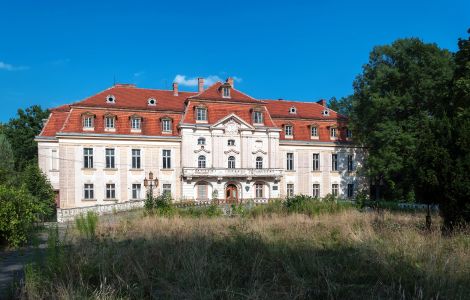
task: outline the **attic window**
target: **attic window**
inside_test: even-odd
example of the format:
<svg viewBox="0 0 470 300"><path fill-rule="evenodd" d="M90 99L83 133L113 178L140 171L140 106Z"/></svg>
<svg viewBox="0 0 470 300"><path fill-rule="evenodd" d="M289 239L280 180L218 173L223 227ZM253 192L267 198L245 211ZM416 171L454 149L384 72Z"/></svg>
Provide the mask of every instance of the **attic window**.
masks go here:
<svg viewBox="0 0 470 300"><path fill-rule="evenodd" d="M324 111L323 109L322 115L325 116L329 116L329 111L330 110L326 109Z"/></svg>
<svg viewBox="0 0 470 300"><path fill-rule="evenodd" d="M223 87L223 98L230 98L230 88L228 87Z"/></svg>
<svg viewBox="0 0 470 300"><path fill-rule="evenodd" d="M106 96L106 103L115 103L115 96L113 95L110 95Z"/></svg>
<svg viewBox="0 0 470 300"><path fill-rule="evenodd" d="M295 108L294 106L290 108L289 111L290 114L296 114L297 110L296 111L296 106Z"/></svg>
<svg viewBox="0 0 470 300"><path fill-rule="evenodd" d="M157 102L155 98L149 98L148 101L148 105L153 106L155 106Z"/></svg>

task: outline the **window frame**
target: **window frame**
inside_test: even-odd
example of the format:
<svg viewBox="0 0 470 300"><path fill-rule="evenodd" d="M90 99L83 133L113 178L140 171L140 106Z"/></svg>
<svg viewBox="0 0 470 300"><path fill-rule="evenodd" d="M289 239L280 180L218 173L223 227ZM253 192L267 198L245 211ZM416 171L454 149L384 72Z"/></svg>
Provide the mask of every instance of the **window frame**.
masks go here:
<svg viewBox="0 0 470 300"><path fill-rule="evenodd" d="M131 196L133 200L138 200L142 199L141 195L142 187L140 183L138 184L132 184L131 189L132 196L131 194Z"/></svg>
<svg viewBox="0 0 470 300"><path fill-rule="evenodd" d="M314 183L312 186L312 196L315 198L320 198L320 184L318 183Z"/></svg>
<svg viewBox="0 0 470 300"><path fill-rule="evenodd" d="M337 129L336 127L331 127L330 130L330 138L336 139L338 134Z"/></svg>
<svg viewBox="0 0 470 300"><path fill-rule="evenodd" d="M163 184L162 185L162 195L169 194L171 197L172 189L171 184L167 183Z"/></svg>
<svg viewBox="0 0 470 300"><path fill-rule="evenodd" d="M161 120L161 124L162 132L167 133L171 133L172 131L172 120L169 118L164 118Z"/></svg>
<svg viewBox="0 0 470 300"><path fill-rule="evenodd" d="M167 149L163 149L162 152L162 168L165 169L171 169L171 150Z"/></svg>
<svg viewBox="0 0 470 300"><path fill-rule="evenodd" d="M142 168L141 163L141 159L142 153L141 149L131 149L131 168L137 170Z"/></svg>
<svg viewBox="0 0 470 300"><path fill-rule="evenodd" d="M255 163L255 168L258 169L263 169L263 157L259 156L257 158L256 156Z"/></svg>
<svg viewBox="0 0 470 300"><path fill-rule="evenodd" d="M105 117L105 130L111 130L116 129L116 117L114 116L108 115L106 116ZM108 126L111 125L113 126Z"/></svg>
<svg viewBox="0 0 470 300"><path fill-rule="evenodd" d="M115 169L115 149L113 148L105 148L105 168L108 169Z"/></svg>
<svg viewBox="0 0 470 300"><path fill-rule="evenodd" d="M293 125L289 124L285 124L287 125L284 125L284 131L285 137L293 137ZM289 127L289 131L288 129Z"/></svg>
<svg viewBox="0 0 470 300"><path fill-rule="evenodd" d="M264 184L260 183L256 183L255 186L255 198L258 199L264 198Z"/></svg>
<svg viewBox="0 0 470 300"><path fill-rule="evenodd" d="M315 138L319 136L318 133L318 127L316 126L311 126L310 133L311 133L311 137Z"/></svg>
<svg viewBox="0 0 470 300"><path fill-rule="evenodd" d="M94 117L90 115L87 115L83 116L83 128L86 129L93 129L94 127Z"/></svg>
<svg viewBox="0 0 470 300"><path fill-rule="evenodd" d="M197 187L196 196L197 196L196 200L208 200L208 184L205 182L201 182L196 185ZM202 195L203 197L200 196Z"/></svg>
<svg viewBox="0 0 470 300"><path fill-rule="evenodd" d="M138 117L132 117L131 120L131 130L137 130L135 131L141 130L142 126L142 118Z"/></svg>
<svg viewBox="0 0 470 300"><path fill-rule="evenodd" d="M207 162L206 160L206 156L202 155L199 155L197 160L197 164L198 168L200 168L205 169L206 167Z"/></svg>
<svg viewBox="0 0 470 300"><path fill-rule="evenodd" d="M339 184L335 183L333 183L331 187L332 194L334 197L338 197L339 195Z"/></svg>
<svg viewBox="0 0 470 300"><path fill-rule="evenodd" d="M93 148L90 148L86 147L88 148L83 148L83 168L86 169L93 169Z"/></svg>
<svg viewBox="0 0 470 300"><path fill-rule="evenodd" d="M58 171L59 169L59 164L58 149L51 149L51 170L54 171Z"/></svg>
<svg viewBox="0 0 470 300"><path fill-rule="evenodd" d="M88 200L93 200L94 198L94 184L90 183L85 183L83 189L83 199Z"/></svg>
<svg viewBox="0 0 470 300"><path fill-rule="evenodd" d="M198 106L200 107L196 107L196 121L199 122L207 122L208 120L208 111L206 107Z"/></svg>
<svg viewBox="0 0 470 300"><path fill-rule="evenodd" d="M105 189L105 199L109 200L113 200L116 199L116 184L114 183L107 183Z"/></svg>
<svg viewBox="0 0 470 300"><path fill-rule="evenodd" d="M294 184L292 183L288 183L286 186L286 193L287 197L293 197L295 195Z"/></svg>
<svg viewBox="0 0 470 300"><path fill-rule="evenodd" d="M235 156L229 156L227 160L228 164L228 169L235 169L236 167L236 160Z"/></svg>
<svg viewBox="0 0 470 300"><path fill-rule="evenodd" d="M264 123L263 112L258 110L254 110L252 114L253 114L253 123L256 124L262 124Z"/></svg>
<svg viewBox="0 0 470 300"><path fill-rule="evenodd" d="M197 141L197 144L200 145L206 145L206 138L202 137L199 137ZM202 142L202 143L200 142L201 140Z"/></svg>
<svg viewBox="0 0 470 300"><path fill-rule="evenodd" d="M352 183L348 183L347 186L347 198L353 198L354 196L354 184Z"/></svg>
<svg viewBox="0 0 470 300"><path fill-rule="evenodd" d="M227 142L227 146L235 146L235 140L233 139L229 139Z"/></svg>
<svg viewBox="0 0 470 300"><path fill-rule="evenodd" d="M338 171L338 155L337 153L333 153L331 157L332 158L331 161L331 165L332 171Z"/></svg>
<svg viewBox="0 0 470 300"><path fill-rule="evenodd" d="M286 155L286 170L289 171L293 171L294 169L294 153L292 152L287 152Z"/></svg>
<svg viewBox="0 0 470 300"><path fill-rule="evenodd" d="M320 153L313 153L312 156L312 171L319 171L320 169Z"/></svg>

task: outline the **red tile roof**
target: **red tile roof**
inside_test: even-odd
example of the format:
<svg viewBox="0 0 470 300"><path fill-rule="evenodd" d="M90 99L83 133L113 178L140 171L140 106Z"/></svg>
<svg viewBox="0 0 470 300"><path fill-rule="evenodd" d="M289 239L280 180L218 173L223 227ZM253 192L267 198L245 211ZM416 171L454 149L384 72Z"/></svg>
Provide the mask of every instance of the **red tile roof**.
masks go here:
<svg viewBox="0 0 470 300"><path fill-rule="evenodd" d="M60 131L64 124L69 114L68 105L65 105L54 109L52 109L47 122L42 130L42 131L39 136L51 137L55 137L56 133Z"/></svg>
<svg viewBox="0 0 470 300"><path fill-rule="evenodd" d="M274 118L284 118L307 119L318 119L327 120L346 119L346 117L333 111L334 110L329 109L329 116L323 116L322 113L325 107L318 103L314 102L301 102L297 101L275 100L270 100L266 99L265 102L270 114ZM292 115L289 111L291 107L296 107L296 113Z"/></svg>
<svg viewBox="0 0 470 300"><path fill-rule="evenodd" d="M224 84L220 82L217 82L201 93L188 98L192 99L209 100L214 100L232 102L255 103L262 103L262 102L247 95L233 88L231 88L230 94L230 98L223 98L221 88Z"/></svg>

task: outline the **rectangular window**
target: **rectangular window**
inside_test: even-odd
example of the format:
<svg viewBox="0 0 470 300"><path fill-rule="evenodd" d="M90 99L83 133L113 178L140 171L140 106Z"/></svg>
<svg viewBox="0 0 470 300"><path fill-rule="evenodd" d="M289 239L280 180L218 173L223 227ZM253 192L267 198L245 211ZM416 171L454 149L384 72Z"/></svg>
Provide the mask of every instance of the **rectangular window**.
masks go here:
<svg viewBox="0 0 470 300"><path fill-rule="evenodd" d="M162 122L162 131L165 132L169 132L173 131L171 129L171 120L169 119L163 119Z"/></svg>
<svg viewBox="0 0 470 300"><path fill-rule="evenodd" d="M84 148L84 168L93 168L93 149L91 148Z"/></svg>
<svg viewBox="0 0 470 300"><path fill-rule="evenodd" d="M137 130L141 129L141 119L139 118L132 118L131 121L131 128Z"/></svg>
<svg viewBox="0 0 470 300"><path fill-rule="evenodd" d="M332 195L336 197L338 196L339 190L339 185L337 184L332 184Z"/></svg>
<svg viewBox="0 0 470 300"><path fill-rule="evenodd" d="M292 126L290 125L285 125L285 136L292 136Z"/></svg>
<svg viewBox="0 0 470 300"><path fill-rule="evenodd" d="M262 112L258 111L254 111L253 114L253 122L257 124L259 124L263 123L263 116Z"/></svg>
<svg viewBox="0 0 470 300"><path fill-rule="evenodd" d="M337 129L335 128L330 128L330 137L332 138L336 138L337 136Z"/></svg>
<svg viewBox="0 0 470 300"><path fill-rule="evenodd" d="M132 149L132 169L140 169L141 167L141 150L139 149Z"/></svg>
<svg viewBox="0 0 470 300"><path fill-rule="evenodd" d="M287 162L286 169L289 170L294 170L294 154L292 153L287 153Z"/></svg>
<svg viewBox="0 0 470 300"><path fill-rule="evenodd" d="M94 199L94 185L92 184L84 184L84 199Z"/></svg>
<svg viewBox="0 0 470 300"><path fill-rule="evenodd" d="M348 198L352 198L354 194L354 184L348 184L347 187L347 196Z"/></svg>
<svg viewBox="0 0 470 300"><path fill-rule="evenodd" d="M225 98L229 98L230 96L230 91L228 87L224 87L223 90L223 97Z"/></svg>
<svg viewBox="0 0 470 300"><path fill-rule="evenodd" d="M162 194L167 194L171 195L171 184L163 184L162 187Z"/></svg>
<svg viewBox="0 0 470 300"><path fill-rule="evenodd" d="M110 116L109 116L105 118L105 126L107 129L111 129L115 128L115 118Z"/></svg>
<svg viewBox="0 0 470 300"><path fill-rule="evenodd" d="M51 156L51 169L54 170L58 170L58 165L59 161L58 157L58 153L57 149L52 149Z"/></svg>
<svg viewBox="0 0 470 300"><path fill-rule="evenodd" d="M166 169L170 169L171 167L171 150L164 150L162 151L163 155L162 154L163 162L163 168Z"/></svg>
<svg viewBox="0 0 470 300"><path fill-rule="evenodd" d="M196 115L197 121L207 121L207 110L206 108L202 108L200 107L196 109Z"/></svg>
<svg viewBox="0 0 470 300"><path fill-rule="evenodd" d="M352 138L352 131L350 129L346 129L346 137L348 138Z"/></svg>
<svg viewBox="0 0 470 300"><path fill-rule="evenodd" d="M313 191L312 196L318 198L320 197L320 184L313 184Z"/></svg>
<svg viewBox="0 0 470 300"><path fill-rule="evenodd" d="M141 184L132 184L132 199L141 199Z"/></svg>
<svg viewBox="0 0 470 300"><path fill-rule="evenodd" d="M115 167L115 149L105 149L105 156L106 164L106 168L110 169L114 169Z"/></svg>
<svg viewBox="0 0 470 300"><path fill-rule="evenodd" d="M338 158L337 154L332 154L332 171L338 171Z"/></svg>
<svg viewBox="0 0 470 300"><path fill-rule="evenodd" d="M263 198L263 185L261 184L256 184L255 187L255 197L258 198Z"/></svg>
<svg viewBox="0 0 470 300"><path fill-rule="evenodd" d="M353 171L353 157L352 155L348 155L347 158L348 171L350 172Z"/></svg>
<svg viewBox="0 0 470 300"><path fill-rule="evenodd" d="M317 137L318 135L318 128L314 126L312 126L311 129L311 136L313 137Z"/></svg>
<svg viewBox="0 0 470 300"><path fill-rule="evenodd" d="M116 197L115 188L115 184L106 184L106 199L115 199Z"/></svg>
<svg viewBox="0 0 470 300"><path fill-rule="evenodd" d="M83 122L83 127L86 128L93 128L93 118L91 117L84 117Z"/></svg>
<svg viewBox="0 0 470 300"><path fill-rule="evenodd" d="M289 197L293 197L294 195L294 184L287 184L287 196Z"/></svg>
<svg viewBox="0 0 470 300"><path fill-rule="evenodd" d="M232 139L228 140L228 144L227 142L228 146L234 146L235 144L235 140Z"/></svg>
<svg viewBox="0 0 470 300"><path fill-rule="evenodd" d="M207 185L205 184L198 184L197 187L197 200L206 200L208 199L207 192Z"/></svg>
<svg viewBox="0 0 470 300"><path fill-rule="evenodd" d="M318 153L314 153L313 156L313 171L318 171L319 169L319 155Z"/></svg>

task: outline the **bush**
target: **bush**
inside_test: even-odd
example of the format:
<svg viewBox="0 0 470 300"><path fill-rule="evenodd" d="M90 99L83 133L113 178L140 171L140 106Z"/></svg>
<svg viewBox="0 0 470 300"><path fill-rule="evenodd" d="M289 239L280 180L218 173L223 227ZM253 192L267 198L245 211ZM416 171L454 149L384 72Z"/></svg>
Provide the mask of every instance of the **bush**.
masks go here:
<svg viewBox="0 0 470 300"><path fill-rule="evenodd" d="M306 214L310 216L322 214L327 213L336 213L353 207L353 204L348 202L338 202L336 197L328 193L322 200L305 195L297 195L292 197L288 197L284 203L284 205L288 213L302 213Z"/></svg>
<svg viewBox="0 0 470 300"><path fill-rule="evenodd" d="M36 202L36 198L31 195L24 186L17 188L0 185L0 236L9 243L9 245L16 247L22 244L26 243L33 224L37 219L36 215L40 210Z"/></svg>
<svg viewBox="0 0 470 300"><path fill-rule="evenodd" d="M96 229L98 221L98 216L95 212L91 211L88 211L85 217L83 214L78 217L75 221L76 221L76 227L82 236L84 236L88 239L92 239L95 238L96 234Z"/></svg>
<svg viewBox="0 0 470 300"><path fill-rule="evenodd" d="M149 193L145 202L144 206L148 214L156 214L162 216L171 216L173 215L177 212L172 204L172 200L171 195L170 193L165 193L153 198L152 194L151 196Z"/></svg>

